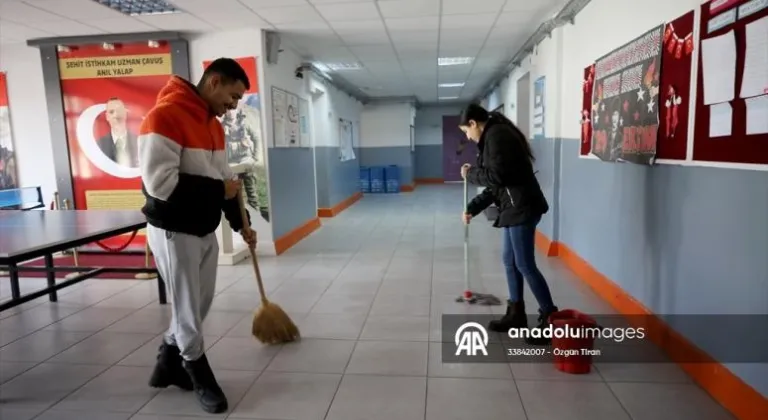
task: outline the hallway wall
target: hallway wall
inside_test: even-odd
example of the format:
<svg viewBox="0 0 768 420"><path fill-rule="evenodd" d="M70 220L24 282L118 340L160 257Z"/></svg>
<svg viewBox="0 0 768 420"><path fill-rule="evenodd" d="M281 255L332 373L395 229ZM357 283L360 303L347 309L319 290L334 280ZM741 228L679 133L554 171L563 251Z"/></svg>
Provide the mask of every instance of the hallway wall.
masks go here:
<svg viewBox="0 0 768 420"><path fill-rule="evenodd" d="M411 149L410 126L414 123L415 111L412 103L367 103L363 110L361 120L360 166L379 166L396 165L400 167L400 185L413 185L414 173L414 154Z"/></svg>
<svg viewBox="0 0 768 420"><path fill-rule="evenodd" d="M313 75L310 81L310 88L313 99L311 103L312 115L312 134L315 151L315 159L317 182L317 208L322 209L332 208L360 191L359 182L360 152L360 123L363 106L360 102L334 87L321 81ZM354 146L355 159L342 162L340 158L339 117L352 122L355 133Z"/></svg>
<svg viewBox="0 0 768 420"><path fill-rule="evenodd" d="M575 25L566 25L540 44L535 55L524 60L523 68L517 69L487 100L490 109L496 100L507 105L515 102L514 84L521 75L530 69L532 82L546 74L547 109L546 122L547 141L532 143L538 159L538 176L553 209L539 229L551 239L564 244L643 305L661 316L676 314L768 314L768 221L768 176L765 172L703 167L663 165L651 168L630 164L613 164L579 157L579 117L583 69L595 60L654 26L696 9L698 14L699 0L683 0L671 3L660 0L594 0L575 18ZM730 364L728 360L719 361L763 396L768 396L768 363ZM679 330L690 342L710 352L735 344L724 338L715 343L705 335L706 329L701 326Z"/></svg>

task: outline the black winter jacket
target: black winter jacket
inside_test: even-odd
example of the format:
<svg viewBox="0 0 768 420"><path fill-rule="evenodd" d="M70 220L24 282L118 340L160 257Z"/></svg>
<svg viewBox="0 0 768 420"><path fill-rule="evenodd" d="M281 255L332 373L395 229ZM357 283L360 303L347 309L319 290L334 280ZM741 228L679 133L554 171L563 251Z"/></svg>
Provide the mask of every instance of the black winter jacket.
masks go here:
<svg viewBox="0 0 768 420"><path fill-rule="evenodd" d="M536 177L532 163L521 145L526 139L504 122L491 117L486 125L478 144L478 152L477 165L471 167L467 174L467 182L486 187L482 192L469 202L466 211L474 217L482 212L492 204L496 205L499 211L493 227L507 227L532 222L549 211L549 207Z"/></svg>

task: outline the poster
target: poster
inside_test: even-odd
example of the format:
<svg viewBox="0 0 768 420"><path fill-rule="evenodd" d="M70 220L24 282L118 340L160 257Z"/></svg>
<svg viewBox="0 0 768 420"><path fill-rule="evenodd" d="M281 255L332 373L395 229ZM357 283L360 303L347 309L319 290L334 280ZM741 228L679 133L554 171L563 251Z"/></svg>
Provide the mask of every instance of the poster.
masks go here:
<svg viewBox="0 0 768 420"><path fill-rule="evenodd" d="M694 48L693 32L694 24L694 12L691 11L666 25L663 38L662 67L660 78L660 94L659 107L661 124L658 135L657 154L660 158L685 160L687 152L688 126L690 110L691 72Z"/></svg>
<svg viewBox="0 0 768 420"><path fill-rule="evenodd" d="M299 98L294 94L285 91L276 87L272 87L272 110L274 143L274 147L299 147L300 137L299 110Z"/></svg>
<svg viewBox="0 0 768 420"><path fill-rule="evenodd" d="M144 205L138 160L138 134L143 118L155 104L157 95L172 73L170 46L163 41L151 47L145 42L112 45L82 45L65 52L58 52L58 60L74 194L74 207L78 209L121 209L138 210ZM103 241L106 246L125 245L124 237ZM143 248L142 234L136 238Z"/></svg>
<svg viewBox="0 0 768 420"><path fill-rule="evenodd" d="M351 121L339 118L339 147L340 159L342 162L356 159L355 158L353 132L353 125Z"/></svg>
<svg viewBox="0 0 768 420"><path fill-rule="evenodd" d="M580 118L581 130L581 142L580 155L585 156L589 155L591 150L592 126L592 116L595 112L597 108L593 108L592 99L595 67L594 64L584 69L582 85L582 109Z"/></svg>
<svg viewBox="0 0 768 420"><path fill-rule="evenodd" d="M660 72L664 25L660 25L596 61L595 68L595 82L593 95L592 138L592 153L604 161L626 161L639 164L651 165L655 162L659 123L660 90Z"/></svg>
<svg viewBox="0 0 768 420"><path fill-rule="evenodd" d="M309 101L300 97L299 102L299 126L300 132L299 147L303 148L307 148L311 147L310 121L309 117L310 112Z"/></svg>
<svg viewBox="0 0 768 420"><path fill-rule="evenodd" d="M17 166L15 156L12 131L10 119L9 100L7 86L7 77L5 73L0 72L0 190L18 188Z"/></svg>
<svg viewBox="0 0 768 420"><path fill-rule="evenodd" d="M243 165L249 169L243 178L246 205L255 211L261 217L254 217L254 212L250 211L253 229L257 232L259 241L272 242L269 207L268 172L266 158L266 142L263 134L261 110L261 100L257 67L257 62L255 57L234 58L245 71L250 83L250 87L238 104L236 109L229 111L220 118L225 134L228 162L230 166ZM204 61L203 68L207 67L211 61Z"/></svg>
<svg viewBox="0 0 768 420"><path fill-rule="evenodd" d="M534 83L534 103L533 126L533 140L545 140L545 101L546 97L545 88L545 76L540 76Z"/></svg>

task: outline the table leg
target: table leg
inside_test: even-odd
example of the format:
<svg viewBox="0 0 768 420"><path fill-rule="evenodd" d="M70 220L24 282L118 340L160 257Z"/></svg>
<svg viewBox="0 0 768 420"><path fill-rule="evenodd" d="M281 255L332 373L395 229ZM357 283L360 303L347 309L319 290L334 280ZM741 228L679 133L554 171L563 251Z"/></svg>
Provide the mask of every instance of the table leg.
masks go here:
<svg viewBox="0 0 768 420"><path fill-rule="evenodd" d="M20 299L19 274L17 265L15 262L11 262L8 267L11 286L11 295L13 300Z"/></svg>
<svg viewBox="0 0 768 420"><path fill-rule="evenodd" d="M159 303L163 305L167 304L167 299L165 283L162 277L158 271L157 276L157 282L159 299Z"/></svg>
<svg viewBox="0 0 768 420"><path fill-rule="evenodd" d="M47 286L52 288L56 284L53 260L52 254L46 254L44 257L46 269ZM49 302L57 302L57 292L58 291L54 290L49 293Z"/></svg>

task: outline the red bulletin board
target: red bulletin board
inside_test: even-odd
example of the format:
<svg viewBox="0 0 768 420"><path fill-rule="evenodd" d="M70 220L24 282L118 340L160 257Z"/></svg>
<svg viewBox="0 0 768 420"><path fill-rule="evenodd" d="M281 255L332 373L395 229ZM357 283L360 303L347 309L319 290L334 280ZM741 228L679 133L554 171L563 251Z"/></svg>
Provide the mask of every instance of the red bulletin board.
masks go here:
<svg viewBox="0 0 768 420"><path fill-rule="evenodd" d="M584 73L582 85L582 93L581 130L581 141L580 156L588 156L591 150L592 132L592 124L591 122L594 114L592 100L593 95L594 79L595 65L593 64L584 69Z"/></svg>
<svg viewBox="0 0 768 420"><path fill-rule="evenodd" d="M695 124L694 131L693 159L697 161L722 162L748 164L768 164L768 134L759 134L747 135L747 102L740 95L742 86L747 44L746 25L768 16L768 8L763 0L748 0L730 1L730 8L711 9L712 1L702 4L701 8L699 69L698 73ZM734 31L736 48L734 99L728 102L732 110L732 123L730 135L726 136L710 137L710 118L711 106L705 105L703 55L702 44L704 40L730 33ZM709 31L709 25L719 20L730 23L713 31ZM725 19L735 15L735 22ZM768 85L763 92L768 93Z"/></svg>
<svg viewBox="0 0 768 420"><path fill-rule="evenodd" d="M660 75L659 110L659 127L657 147L657 159L676 160L686 160L689 128L690 100L694 38L693 32L696 12L692 11L668 23L665 28L663 42L662 63Z"/></svg>

